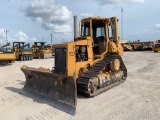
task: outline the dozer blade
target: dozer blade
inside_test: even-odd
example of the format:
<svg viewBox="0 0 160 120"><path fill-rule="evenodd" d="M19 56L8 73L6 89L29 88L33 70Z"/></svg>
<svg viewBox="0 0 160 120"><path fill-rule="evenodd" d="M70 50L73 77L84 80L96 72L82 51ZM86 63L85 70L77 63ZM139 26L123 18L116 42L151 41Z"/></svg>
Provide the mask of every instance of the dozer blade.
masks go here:
<svg viewBox="0 0 160 120"><path fill-rule="evenodd" d="M53 100L53 105L54 107L59 109L72 115L74 115L76 111L77 98L77 94L76 81L74 78L74 77L63 75L56 74L51 72L48 70L43 68L39 68L39 69L23 66L21 68L26 77L26 83L24 87L24 89L34 92L52 100Z"/></svg>

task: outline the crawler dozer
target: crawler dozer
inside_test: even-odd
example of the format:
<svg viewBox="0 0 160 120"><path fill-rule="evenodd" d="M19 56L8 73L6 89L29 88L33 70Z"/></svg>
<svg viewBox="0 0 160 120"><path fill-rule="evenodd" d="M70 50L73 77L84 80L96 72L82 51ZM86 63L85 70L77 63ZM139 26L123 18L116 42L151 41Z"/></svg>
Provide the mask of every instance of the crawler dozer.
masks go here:
<svg viewBox="0 0 160 120"><path fill-rule="evenodd" d="M32 52L29 44L30 43L26 44L24 43L26 42L13 42L13 51L15 52L16 56L16 60L25 61L32 60L33 58Z"/></svg>
<svg viewBox="0 0 160 120"><path fill-rule="evenodd" d="M52 56L52 50L48 48L50 46L46 47L48 46L44 44L47 42L34 42L34 45L32 45L33 58L43 58L41 59L46 58L44 59L49 58L53 57Z"/></svg>
<svg viewBox="0 0 160 120"><path fill-rule="evenodd" d="M31 91L49 98L55 101L60 104L60 107L55 105L55 107L64 111L70 114L75 114L77 102L77 92L82 95L90 97L93 97L109 89L122 83L126 80L127 74L127 70L123 61L121 57L123 54L123 48L120 43L120 39L118 35L118 19L115 17L108 18L98 17L91 17L82 19L80 23L81 27L81 33L78 38L76 32L75 33L75 38L73 42L68 42L60 44L55 44L55 62L54 69L51 71L47 69L41 67L37 69L32 67L22 66L21 69L26 77L26 83L23 89ZM74 25L77 26L76 21ZM75 27L75 31L76 31L77 27Z"/></svg>

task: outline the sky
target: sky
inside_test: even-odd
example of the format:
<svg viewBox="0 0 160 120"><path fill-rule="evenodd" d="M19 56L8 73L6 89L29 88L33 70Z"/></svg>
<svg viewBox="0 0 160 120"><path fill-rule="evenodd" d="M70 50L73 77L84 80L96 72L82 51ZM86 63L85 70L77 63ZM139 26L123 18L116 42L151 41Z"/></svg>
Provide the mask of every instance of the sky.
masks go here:
<svg viewBox="0 0 160 120"><path fill-rule="evenodd" d="M141 40L142 41L156 40L160 39L160 18L159 14L160 10L159 9L160 1L158 0L142 0L1 0L0 9L0 44L6 44L6 30L7 32L7 39L9 42L18 41L22 41L32 43L36 41L44 41L50 44L51 38L51 34L53 35L52 42L54 44L60 43L62 42L73 41L73 16L76 15L79 20L86 17L97 16L107 17L105 18L116 16L119 20L119 35L121 39L131 41ZM121 11L123 7L123 12Z"/></svg>

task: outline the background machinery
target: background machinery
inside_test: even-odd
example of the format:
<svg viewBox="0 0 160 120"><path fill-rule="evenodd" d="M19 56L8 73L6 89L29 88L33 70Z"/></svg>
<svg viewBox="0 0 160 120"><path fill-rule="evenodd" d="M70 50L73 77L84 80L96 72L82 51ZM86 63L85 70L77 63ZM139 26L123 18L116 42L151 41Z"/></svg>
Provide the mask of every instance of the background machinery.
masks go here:
<svg viewBox="0 0 160 120"><path fill-rule="evenodd" d="M153 51L155 52L159 52L160 50L160 40L157 40L154 46Z"/></svg>
<svg viewBox="0 0 160 120"><path fill-rule="evenodd" d="M108 18L98 17L90 17L81 20L80 25L81 23L81 34L78 38L76 32L77 28L75 23L75 38L73 42L69 42L55 45L55 62L54 69L51 71L47 69L43 68L36 69L31 67L23 66L21 68L26 77L26 83L24 89L43 95L50 98L60 104L61 107L55 105L57 108L62 110L71 114L75 114L77 102L77 92L85 96L93 97L107 90L124 82L127 76L127 70L121 57L123 54L123 49L120 43L120 40L118 34L118 19L115 17ZM62 106L68 109L61 109ZM78 18L74 17L75 21Z"/></svg>
<svg viewBox="0 0 160 120"><path fill-rule="evenodd" d="M2 53L0 53L0 65L5 65L3 66L10 64L10 63L14 63L14 62L16 59L15 53L13 52L5 52L7 53L4 52Z"/></svg>
<svg viewBox="0 0 160 120"><path fill-rule="evenodd" d="M129 44L131 43L121 43L124 50L125 51L133 51L133 47Z"/></svg>
<svg viewBox="0 0 160 120"><path fill-rule="evenodd" d="M144 44L144 49L147 50L152 51L154 46L154 43L152 42L144 42L145 46Z"/></svg>
<svg viewBox="0 0 160 120"><path fill-rule="evenodd" d="M150 42L138 42L141 44L135 49L138 51L152 51L152 46L153 48L154 43L149 41Z"/></svg>
<svg viewBox="0 0 160 120"><path fill-rule="evenodd" d="M150 42L145 42L135 41L133 42L121 43L124 49L124 51L144 51L148 50L152 51L154 44L155 43L148 41Z"/></svg>
<svg viewBox="0 0 160 120"><path fill-rule="evenodd" d="M1 48L0 46L0 52L12 52L12 46L11 48L9 41L7 44L2 46Z"/></svg>
<svg viewBox="0 0 160 120"><path fill-rule="evenodd" d="M3 66L10 64L10 63L14 63L14 62L16 59L15 53L13 52L2 52L4 53L0 53L0 65L5 65Z"/></svg>
<svg viewBox="0 0 160 120"><path fill-rule="evenodd" d="M26 42L13 42L13 51L14 51L16 55L16 59L22 61L26 61L34 59L33 58L33 56L29 43L27 44L24 43Z"/></svg>
<svg viewBox="0 0 160 120"><path fill-rule="evenodd" d="M34 45L32 45L32 50L34 59L35 58L51 58L52 56L52 51L51 46L48 46L44 44L47 42L34 42Z"/></svg>
<svg viewBox="0 0 160 120"><path fill-rule="evenodd" d="M8 44L7 42L7 44L2 46L0 49L0 65L3 65L4 66L14 62L16 59L15 53L13 52L11 47L9 42Z"/></svg>

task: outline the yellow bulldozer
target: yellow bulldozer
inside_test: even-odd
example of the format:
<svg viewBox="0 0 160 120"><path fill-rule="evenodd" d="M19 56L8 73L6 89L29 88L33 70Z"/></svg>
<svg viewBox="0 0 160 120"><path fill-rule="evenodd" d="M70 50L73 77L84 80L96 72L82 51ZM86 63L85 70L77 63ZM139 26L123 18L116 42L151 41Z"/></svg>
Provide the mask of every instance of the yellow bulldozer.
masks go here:
<svg viewBox="0 0 160 120"><path fill-rule="evenodd" d="M26 61L34 59L33 58L33 56L29 43L27 44L24 42L13 42L13 51L15 52L16 56L16 60L22 61Z"/></svg>
<svg viewBox="0 0 160 120"><path fill-rule="evenodd" d="M120 43L120 39L118 35L118 19L115 17L108 18L98 17L92 17L86 18L81 20L80 25L81 33L79 37L77 37L77 31L76 33L77 27L77 19L78 18L74 17L75 22L74 23L75 29L74 38L75 38L73 42L68 42L55 45L55 62L54 69L51 71L47 69L41 67L37 69L32 67L22 66L21 69L26 77L26 83L23 89L28 90L44 96L49 98L59 103L61 107L68 108L62 110L68 113L74 115L76 111L77 99L77 92L82 95L90 97L93 97L122 83L126 80L127 74L127 70L123 61L121 57L123 54L123 48ZM58 109L62 109L55 105Z"/></svg>
<svg viewBox="0 0 160 120"><path fill-rule="evenodd" d="M34 42L34 45L32 45L33 58L43 58L41 59L51 58L52 56L52 51L51 46L48 46L44 44L47 42Z"/></svg>

